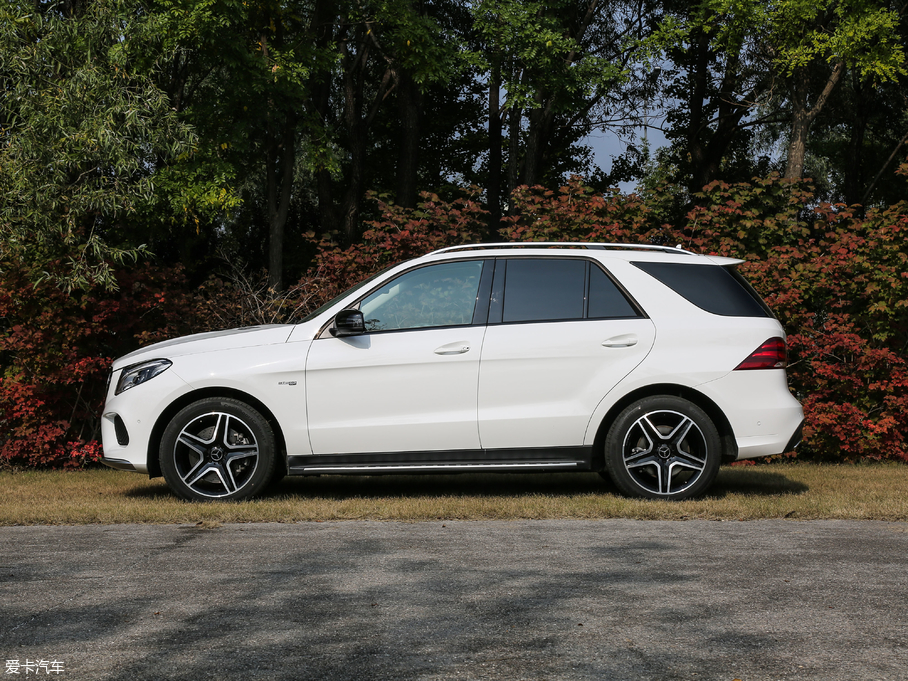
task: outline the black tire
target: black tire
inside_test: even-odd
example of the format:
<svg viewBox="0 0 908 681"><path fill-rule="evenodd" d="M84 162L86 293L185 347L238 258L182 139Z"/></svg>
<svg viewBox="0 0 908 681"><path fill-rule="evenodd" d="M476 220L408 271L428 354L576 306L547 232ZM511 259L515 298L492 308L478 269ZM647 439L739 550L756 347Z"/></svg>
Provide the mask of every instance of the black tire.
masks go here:
<svg viewBox="0 0 908 681"><path fill-rule="evenodd" d="M721 440L717 429L707 414L698 406L683 398L668 396L654 396L641 399L631 404L621 412L610 427L605 443L605 462L608 475L617 487L626 495L654 499L680 500L703 494L714 481L719 469L721 457Z"/></svg>
<svg viewBox="0 0 908 681"><path fill-rule="evenodd" d="M283 457L277 457L277 458L273 473L271 478L267 485L269 489L276 487L288 474L286 464L282 461Z"/></svg>
<svg viewBox="0 0 908 681"><path fill-rule="evenodd" d="M205 398L189 405L176 414L163 433L159 453L161 470L168 485L175 494L186 500L199 501L248 499L260 493L274 477L276 455L275 438L271 427L260 413L241 401L228 398Z"/></svg>

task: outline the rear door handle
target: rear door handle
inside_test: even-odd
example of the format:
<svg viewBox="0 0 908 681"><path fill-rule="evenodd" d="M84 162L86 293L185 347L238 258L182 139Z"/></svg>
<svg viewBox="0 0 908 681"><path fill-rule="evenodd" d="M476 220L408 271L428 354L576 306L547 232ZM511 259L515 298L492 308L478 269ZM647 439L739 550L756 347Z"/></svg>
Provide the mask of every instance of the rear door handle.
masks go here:
<svg viewBox="0 0 908 681"><path fill-rule="evenodd" d="M464 354L470 350L470 345L466 342L462 341L446 344L434 350L435 354L442 355L451 355Z"/></svg>
<svg viewBox="0 0 908 681"><path fill-rule="evenodd" d="M638 341L637 337L632 334L626 334L624 335L616 336L602 342L602 347L613 348L630 347L636 345Z"/></svg>

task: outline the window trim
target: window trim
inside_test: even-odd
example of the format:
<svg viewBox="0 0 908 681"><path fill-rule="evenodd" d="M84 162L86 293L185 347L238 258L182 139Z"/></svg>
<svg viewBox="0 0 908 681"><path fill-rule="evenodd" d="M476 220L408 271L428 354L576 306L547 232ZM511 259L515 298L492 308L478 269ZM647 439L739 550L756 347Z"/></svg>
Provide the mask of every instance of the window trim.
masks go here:
<svg viewBox="0 0 908 681"><path fill-rule="evenodd" d="M488 312L489 289L492 283L491 271L495 267L489 267L488 262L494 261L494 257L467 257L423 263L407 269L388 279L382 280L375 286L369 289L350 304L337 310L326 323L319 332L315 339L334 338L328 332L332 325L337 314L344 309L358 309L363 301L381 288L390 284L403 276L423 268L439 265L466 262L481 262L482 266L472 321L468 324L416 327L397 329L366 331L360 336L429 330L467 328L475 326L484 326L487 322L479 320L477 313L482 307L485 300L485 308L482 314L487 316Z"/></svg>

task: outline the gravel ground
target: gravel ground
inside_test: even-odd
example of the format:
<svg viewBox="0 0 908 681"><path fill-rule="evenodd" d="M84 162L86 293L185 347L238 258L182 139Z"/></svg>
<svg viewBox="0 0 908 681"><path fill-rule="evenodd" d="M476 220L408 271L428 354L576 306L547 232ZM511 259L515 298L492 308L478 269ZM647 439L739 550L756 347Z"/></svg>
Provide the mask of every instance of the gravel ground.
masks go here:
<svg viewBox="0 0 908 681"><path fill-rule="evenodd" d="M0 528L0 653L5 661L4 678L41 677L99 680L186 679L724 679L908 680L908 523L826 521L668 522L609 520L414 523L364 522L229 525L218 527L140 525Z"/></svg>

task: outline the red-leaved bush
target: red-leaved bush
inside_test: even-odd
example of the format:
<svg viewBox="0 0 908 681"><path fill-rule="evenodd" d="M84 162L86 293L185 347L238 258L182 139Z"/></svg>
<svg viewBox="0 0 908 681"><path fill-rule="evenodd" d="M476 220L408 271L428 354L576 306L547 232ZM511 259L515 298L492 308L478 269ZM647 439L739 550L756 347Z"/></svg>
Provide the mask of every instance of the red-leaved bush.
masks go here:
<svg viewBox="0 0 908 681"><path fill-rule="evenodd" d="M183 281L179 269L154 269L147 266L117 273L121 289L114 294L96 288L68 294L48 283L33 284L32 274L20 264L5 263L0 274L0 429L0 462L19 466L72 467L100 459L98 422L106 379L112 359L143 344L193 330L185 315L188 295L174 293Z"/></svg>
<svg viewBox="0 0 908 681"><path fill-rule="evenodd" d="M646 196L595 193L577 178L558 190L521 186L510 199L510 215L501 219L499 240L628 242L680 245L693 250L745 259L741 269L774 310L789 333L791 386L806 410L805 443L798 456L826 460L890 459L908 461L908 245L908 201L860 217L847 206L816 204L806 187L772 177L742 185L711 184L697 198L697 206L675 224L664 224L671 192L650 191ZM119 292L92 289L68 295L48 284L33 285L34 275L17 264L3 263L0 276L0 466L80 466L100 458L97 429L110 360L142 345L181 334L253 324L292 321L386 266L442 247L480 242L488 232L488 219L474 187L452 203L426 193L417 209L404 209L375 198L381 218L368 223L362 242L345 249L324 240L310 271L294 286L280 293L267 289L262 278L235 273L190 290L179 268L139 267L118 272Z"/></svg>
<svg viewBox="0 0 908 681"><path fill-rule="evenodd" d="M376 202L380 213L380 219L368 222L361 242L345 249L328 240L321 241L315 263L298 286L314 279L323 282L322 302L326 302L353 285L389 266L445 247L480 242L487 227L487 213L477 201L478 188L468 188L462 197L450 202L442 201L436 194L422 193L422 201L416 209L406 209L386 202L381 198L370 194L370 199Z"/></svg>
<svg viewBox="0 0 908 681"><path fill-rule="evenodd" d="M705 188L696 206L679 225L662 223L671 194L655 192L645 197L596 193L576 178L556 191L538 187L520 187L511 198L511 215L502 219L501 241L588 241L679 245L695 251L745 259L741 269L774 310L789 334L791 362L788 373L792 389L804 406L806 420L801 457L826 460L886 459L908 461L908 261L908 201L858 217L846 205L812 204L813 196L807 187L774 177L736 185L714 183ZM337 292L389 264L445 246L479 241L486 213L474 203L462 203L455 212L429 195L414 212L381 204L383 219L372 224L364 242L344 250L325 244L318 262ZM467 229L449 229L452 219ZM899 171L908 175L908 164Z"/></svg>
<svg viewBox="0 0 908 681"><path fill-rule="evenodd" d="M685 232L697 250L747 259L741 269L775 311L788 332L791 353L790 383L805 409L805 444L802 455L829 460L888 459L908 461L908 369L905 356L908 340L908 202L857 217L847 206L823 204L810 208L811 195L795 186L773 178L750 185L729 186L716 183L706 188L701 206L689 214Z"/></svg>

